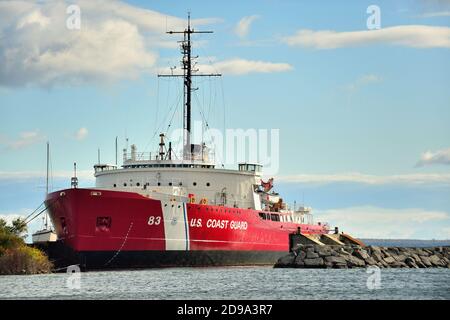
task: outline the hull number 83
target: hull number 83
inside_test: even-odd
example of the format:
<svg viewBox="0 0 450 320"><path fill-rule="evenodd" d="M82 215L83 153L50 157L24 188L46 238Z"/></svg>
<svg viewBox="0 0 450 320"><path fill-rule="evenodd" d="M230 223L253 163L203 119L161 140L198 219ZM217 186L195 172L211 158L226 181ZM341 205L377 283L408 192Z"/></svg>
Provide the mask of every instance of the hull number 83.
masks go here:
<svg viewBox="0 0 450 320"><path fill-rule="evenodd" d="M156 216L150 216L148 220L148 225L159 225L161 222L161 218L160 216L154 217Z"/></svg>

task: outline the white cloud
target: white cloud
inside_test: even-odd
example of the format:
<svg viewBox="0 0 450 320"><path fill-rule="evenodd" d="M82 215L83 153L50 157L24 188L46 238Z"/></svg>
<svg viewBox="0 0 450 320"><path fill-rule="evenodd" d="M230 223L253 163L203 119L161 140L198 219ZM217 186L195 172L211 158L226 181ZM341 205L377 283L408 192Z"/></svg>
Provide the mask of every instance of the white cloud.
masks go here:
<svg viewBox="0 0 450 320"><path fill-rule="evenodd" d="M70 15L65 12L68 4L63 1L38 2L26 1L14 1L0 2L0 75L0 86L20 86L31 84L42 86L49 86L59 83L80 83L88 81L110 81L125 78L135 78L142 72L151 72L158 57L158 49L171 40L165 33L166 30L185 28L185 20L150 10L135 7L120 1L94 0L80 0L76 2L81 12L81 30L69 30L66 26L66 20ZM219 19L194 19L191 23L195 26L217 22Z"/></svg>
<svg viewBox="0 0 450 320"><path fill-rule="evenodd" d="M84 127L81 127L80 129L76 131L74 136L76 140L78 140L80 141L85 139L88 135L88 129Z"/></svg>
<svg viewBox="0 0 450 320"><path fill-rule="evenodd" d="M315 216L317 221L329 222L331 227L338 226L340 230L360 238L386 238L397 239L416 238L425 231L430 232L435 231L442 235L442 225L450 222L450 217L449 213L441 211L433 211L415 208L397 209L368 206L363 206L359 207L353 207L316 211ZM424 226L426 223L426 231Z"/></svg>
<svg viewBox="0 0 450 320"><path fill-rule="evenodd" d="M46 175L46 172L42 171L0 171L0 181L5 180L9 180L22 181L32 179L45 179ZM51 177L55 179L63 179L69 181L73 175L73 171L51 171ZM95 179L93 170L77 170L77 178L85 180L94 181Z"/></svg>
<svg viewBox="0 0 450 320"><path fill-rule="evenodd" d="M440 164L445 165L450 165L450 148L446 149L439 150L435 152L428 151L422 154L422 155L416 166L419 167L430 165Z"/></svg>
<svg viewBox="0 0 450 320"><path fill-rule="evenodd" d="M31 145L41 142L45 137L45 136L41 134L39 130L36 130L32 131L25 131L20 133L18 139L10 139L5 136L0 136L0 144L1 144L5 145L7 149L11 149L15 150L24 148Z"/></svg>
<svg viewBox="0 0 450 320"><path fill-rule="evenodd" d="M350 84L346 86L346 90L347 89L351 91L354 91L363 86L373 83L377 83L382 81L382 79L380 76L373 74L367 74L358 78L357 80Z"/></svg>
<svg viewBox="0 0 450 320"><path fill-rule="evenodd" d="M450 16L450 11L440 11L436 12L429 12L418 15L417 17L422 18L428 18L441 17L445 17Z"/></svg>
<svg viewBox="0 0 450 320"><path fill-rule="evenodd" d="M309 47L319 49L331 49L345 47L379 44L387 44L418 48L450 48L450 27L418 25L404 25L382 28L378 30L370 30L343 32L339 32L331 30L325 30L317 31L305 29L299 30L296 34L284 38L283 41L289 45L296 46Z"/></svg>
<svg viewBox="0 0 450 320"><path fill-rule="evenodd" d="M360 183L372 185L393 184L450 184L450 174L433 173L425 174L411 174L389 175L382 176L380 175L373 175L358 173L343 173L339 174L305 174L282 176L277 177L277 181L291 183L315 183L319 184L340 183Z"/></svg>
<svg viewBox="0 0 450 320"><path fill-rule="evenodd" d="M263 61L248 60L244 59L237 58L233 59L215 62L211 64L205 64L197 66L202 73L217 72L223 73L227 75L240 75L252 73L264 73L283 72L292 70L293 68L290 64L284 63L278 63Z"/></svg>
<svg viewBox="0 0 450 320"><path fill-rule="evenodd" d="M252 15L250 16L246 16L241 19L237 24L234 30L237 35L241 38L245 38L248 34L249 33L251 24L257 19L260 17L257 15Z"/></svg>

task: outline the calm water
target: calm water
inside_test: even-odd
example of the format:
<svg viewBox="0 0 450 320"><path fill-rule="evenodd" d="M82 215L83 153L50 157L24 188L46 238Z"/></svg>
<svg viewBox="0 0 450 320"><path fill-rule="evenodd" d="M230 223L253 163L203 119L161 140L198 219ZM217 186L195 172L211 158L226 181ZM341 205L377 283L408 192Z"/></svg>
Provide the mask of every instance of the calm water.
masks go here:
<svg viewBox="0 0 450 320"><path fill-rule="evenodd" d="M375 274L369 274L366 269L333 270L319 269L274 269L270 267L228 267L226 268L182 268L124 271L90 272L81 274L80 289L69 289L66 285L70 276L66 274L59 274L24 276L0 276L0 299L12 298L17 299L148 299L316 299L450 299L450 269L380 269L380 288L369 290L367 286L368 278Z"/></svg>

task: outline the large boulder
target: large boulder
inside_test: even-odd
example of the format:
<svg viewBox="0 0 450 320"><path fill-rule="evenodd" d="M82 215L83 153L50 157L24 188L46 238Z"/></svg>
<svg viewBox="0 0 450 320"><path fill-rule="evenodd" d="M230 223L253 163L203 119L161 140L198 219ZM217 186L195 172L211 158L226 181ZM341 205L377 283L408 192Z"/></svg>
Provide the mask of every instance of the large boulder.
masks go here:
<svg viewBox="0 0 450 320"><path fill-rule="evenodd" d="M308 259L310 258L305 258L303 261L305 265L305 267L309 267L314 268L322 267L324 266L324 262L323 258L316 258Z"/></svg>
<svg viewBox="0 0 450 320"><path fill-rule="evenodd" d="M426 251L422 249L418 249L417 252L417 254L421 257L423 256L428 257L430 254Z"/></svg>
<svg viewBox="0 0 450 320"><path fill-rule="evenodd" d="M345 256L345 258L347 262L348 267L363 267L366 265L364 260L358 258L350 255L349 256Z"/></svg>
<svg viewBox="0 0 450 320"><path fill-rule="evenodd" d="M371 257L367 257L369 258L365 259L366 264L369 265L374 266L372 265L377 265L377 261L375 261L375 259Z"/></svg>
<svg viewBox="0 0 450 320"><path fill-rule="evenodd" d="M306 254L306 258L308 259L312 259L319 258L319 254L313 251L309 251L308 249L308 252Z"/></svg>
<svg viewBox="0 0 450 320"><path fill-rule="evenodd" d="M409 267L414 268L419 268L414 259L410 257L407 257L405 260L405 262Z"/></svg>
<svg viewBox="0 0 450 320"><path fill-rule="evenodd" d="M402 254L398 255L393 255L393 257L396 261L400 262L404 262L406 260L406 256Z"/></svg>
<svg viewBox="0 0 450 320"><path fill-rule="evenodd" d="M367 252L363 249L356 249L355 251L354 249L353 255L360 259L367 260L365 259L369 258L369 256Z"/></svg>
<svg viewBox="0 0 450 320"><path fill-rule="evenodd" d="M278 259L277 264L276 262L275 267L283 268L284 267L292 267L294 264L296 256L292 253L291 253Z"/></svg>
<svg viewBox="0 0 450 320"><path fill-rule="evenodd" d="M326 262L330 262L334 264L346 264L346 259L342 258L344 257L336 256L328 256L324 258Z"/></svg>
<svg viewBox="0 0 450 320"><path fill-rule="evenodd" d="M316 250L317 254L321 257L331 256L332 254L332 249L327 246L325 247L320 247Z"/></svg>
<svg viewBox="0 0 450 320"><path fill-rule="evenodd" d="M400 252L399 248L393 247L389 247L387 251L392 255L399 255L400 253Z"/></svg>
<svg viewBox="0 0 450 320"><path fill-rule="evenodd" d="M303 260L306 256L306 252L304 251L298 251L297 253L296 260Z"/></svg>
<svg viewBox="0 0 450 320"><path fill-rule="evenodd" d="M372 254L372 258L377 262L379 262L383 261L383 259L381 251L374 251Z"/></svg>
<svg viewBox="0 0 450 320"><path fill-rule="evenodd" d="M430 263L435 266L439 267L443 267L444 265L441 260L437 255L433 255L429 257Z"/></svg>
<svg viewBox="0 0 450 320"><path fill-rule="evenodd" d="M381 251L383 256L383 258L390 257L391 257L391 253L386 249L382 249Z"/></svg>
<svg viewBox="0 0 450 320"><path fill-rule="evenodd" d="M420 262L421 262L421 260L419 256L415 253L410 256L415 260L416 264Z"/></svg>
<svg viewBox="0 0 450 320"><path fill-rule="evenodd" d="M429 256L420 256L422 263L427 267L432 267L432 264L429 258L427 257Z"/></svg>
<svg viewBox="0 0 450 320"><path fill-rule="evenodd" d="M391 256L387 256L389 257L385 257L384 260L386 263L390 265L395 263L397 261Z"/></svg>
<svg viewBox="0 0 450 320"><path fill-rule="evenodd" d="M305 265L304 261L302 260L304 259L299 259L297 258L294 262L293 267L298 268L303 268Z"/></svg>

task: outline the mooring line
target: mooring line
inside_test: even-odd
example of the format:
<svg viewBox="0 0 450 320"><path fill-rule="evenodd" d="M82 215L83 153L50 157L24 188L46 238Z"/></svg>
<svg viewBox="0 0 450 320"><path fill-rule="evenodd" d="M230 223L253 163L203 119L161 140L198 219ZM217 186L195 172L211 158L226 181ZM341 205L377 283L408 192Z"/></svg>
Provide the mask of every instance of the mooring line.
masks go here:
<svg viewBox="0 0 450 320"><path fill-rule="evenodd" d="M133 222L131 222L130 226L123 242L120 248L119 249L110 260L106 263L105 264L104 266L106 266L114 260L121 251L124 246L126 242L130 231L131 231L133 224Z"/></svg>

